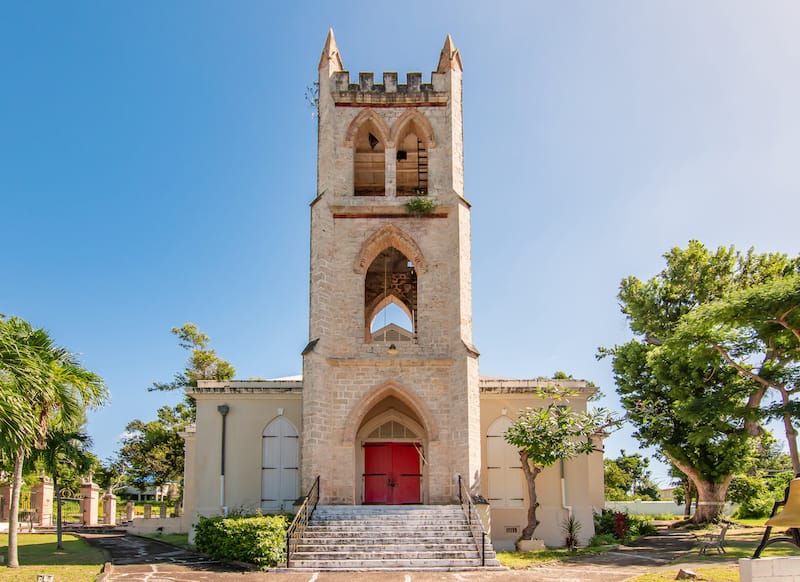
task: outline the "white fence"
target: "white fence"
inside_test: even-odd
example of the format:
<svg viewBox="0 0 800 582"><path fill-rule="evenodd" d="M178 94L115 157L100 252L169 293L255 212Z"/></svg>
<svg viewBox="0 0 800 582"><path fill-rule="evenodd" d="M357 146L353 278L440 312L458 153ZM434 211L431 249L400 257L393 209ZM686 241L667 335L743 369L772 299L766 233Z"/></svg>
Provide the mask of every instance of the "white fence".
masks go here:
<svg viewBox="0 0 800 582"><path fill-rule="evenodd" d="M683 516L685 511L685 506L676 504L674 501L645 501L635 500L633 501L605 501L605 508L612 511L618 511L636 515L671 515ZM732 503L727 502L723 511L724 516L728 516L734 511L735 507ZM692 515L694 512L694 503L692 506Z"/></svg>

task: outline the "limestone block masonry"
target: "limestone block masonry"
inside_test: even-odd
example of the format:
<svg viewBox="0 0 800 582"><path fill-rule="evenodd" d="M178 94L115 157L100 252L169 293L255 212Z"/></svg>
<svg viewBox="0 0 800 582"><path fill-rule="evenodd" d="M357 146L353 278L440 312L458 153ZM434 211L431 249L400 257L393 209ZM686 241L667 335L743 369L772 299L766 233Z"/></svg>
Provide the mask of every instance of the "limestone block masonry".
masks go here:
<svg viewBox="0 0 800 582"><path fill-rule="evenodd" d="M448 36L430 83L424 83L419 73L407 73L407 84L397 84L397 73L383 73L384 84L374 84L374 74L360 73L358 83L350 82L331 30L321 57L319 75L318 193L311 206L310 308L309 341L303 361L302 481L304 490L320 475L324 503L363 503L363 425L376 414L393 410L400 422L422 428L417 436L424 461L421 471L421 502L440 503L456 498L455 475L462 474L477 494L480 487L480 440L478 354L472 346L470 206L464 197L461 104L461 58ZM413 340L395 343L373 340L370 334L372 307L396 303L411 317ZM423 215L410 214L405 205L413 194L435 201L434 212ZM400 267L390 273L386 265L398 256ZM395 292L388 285L390 279L406 291Z"/></svg>
<svg viewBox="0 0 800 582"><path fill-rule="evenodd" d="M772 557L755 559L741 558L739 562L740 578L741 582L800 582L800 557L794 556L789 556L785 557Z"/></svg>

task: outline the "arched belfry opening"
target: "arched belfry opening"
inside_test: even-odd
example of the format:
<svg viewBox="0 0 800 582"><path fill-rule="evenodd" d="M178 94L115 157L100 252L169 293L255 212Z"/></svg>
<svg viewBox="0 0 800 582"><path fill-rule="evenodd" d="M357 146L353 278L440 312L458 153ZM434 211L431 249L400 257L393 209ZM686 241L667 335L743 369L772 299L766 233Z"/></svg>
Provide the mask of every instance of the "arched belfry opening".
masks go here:
<svg viewBox="0 0 800 582"><path fill-rule="evenodd" d="M396 182L397 196L422 196L428 194L428 148L427 143L413 124L409 124L407 130L402 136L397 145Z"/></svg>
<svg viewBox="0 0 800 582"><path fill-rule="evenodd" d="M354 195L359 196L385 196L385 143L384 133L379 130L372 119L369 119L361 125L354 141L354 159L353 173Z"/></svg>
<svg viewBox="0 0 800 582"><path fill-rule="evenodd" d="M365 277L364 305L365 309L365 342L381 341L391 343L401 341L415 341L417 336L417 275L413 262L400 251L393 247L388 247L377 255L368 268Z"/></svg>

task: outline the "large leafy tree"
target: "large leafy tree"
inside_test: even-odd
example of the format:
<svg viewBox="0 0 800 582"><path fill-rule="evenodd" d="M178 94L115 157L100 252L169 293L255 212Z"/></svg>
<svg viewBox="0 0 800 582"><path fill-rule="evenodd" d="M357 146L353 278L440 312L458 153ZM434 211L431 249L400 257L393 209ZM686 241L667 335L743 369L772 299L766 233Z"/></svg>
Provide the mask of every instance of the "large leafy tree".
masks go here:
<svg viewBox="0 0 800 582"><path fill-rule="evenodd" d="M617 389L628 418L636 428L634 434L644 445L657 447L672 463L691 479L698 493L698 506L694 519L701 524L715 519L722 509L731 478L750 455L749 437L743 418L747 395L752 387L734 372L720 368L720 362L704 358L705 352L671 354L665 352L665 348L633 341L613 349L613 367Z"/></svg>
<svg viewBox="0 0 800 582"><path fill-rule="evenodd" d="M0 418L3 430L0 445L14 461L12 482L13 486L9 520L8 567L19 567L17 533L20 492L22 481L23 464L33 449L46 449L48 431L64 427L75 427L82 422L87 408L102 405L107 395L105 385L99 376L81 366L73 354L55 344L46 331L34 328L20 318L0 318L0 383L6 405L4 418ZM16 421L17 426L10 426Z"/></svg>
<svg viewBox="0 0 800 582"><path fill-rule="evenodd" d="M540 523L535 514L539 505L536 490L536 478L546 468L561 460L565 461L584 454L590 454L599 449L597 439L607 430L621 422L606 410L587 412L576 411L569 407L552 403L544 408L530 408L522 412L516 422L509 427L504 436L505 440L518 449L522 467L526 480L530 502L527 515L528 522L521 535L521 539L532 539L533 533Z"/></svg>
<svg viewBox="0 0 800 582"><path fill-rule="evenodd" d="M745 377L753 381L755 388L749 398L749 407L764 409L766 415L782 419L794 473L800 473L800 457L797 444L797 431L793 420L800 411L795 395L800 391L800 265L800 259L776 261L780 271L771 274L771 278L747 288L736 290L699 307L683 317L669 340L676 350L704 346L718 353L725 362ZM769 391L777 396L777 404L764 406L763 401Z"/></svg>
<svg viewBox="0 0 800 582"><path fill-rule="evenodd" d="M621 282L619 298L632 330L640 339L601 353L612 355L617 384L629 417L637 427L637 435L646 443L658 446L677 467L691 478L697 489L699 502L695 520L701 522L715 518L736 467L748 454L747 437L761 434L759 408L763 391L758 385L729 366L724 355L696 342L678 341L680 325L701 307L781 277L791 262L782 254L741 253L729 246L710 251L697 241L691 241L686 249L674 248L665 254L666 266L658 275L645 282L630 276Z"/></svg>

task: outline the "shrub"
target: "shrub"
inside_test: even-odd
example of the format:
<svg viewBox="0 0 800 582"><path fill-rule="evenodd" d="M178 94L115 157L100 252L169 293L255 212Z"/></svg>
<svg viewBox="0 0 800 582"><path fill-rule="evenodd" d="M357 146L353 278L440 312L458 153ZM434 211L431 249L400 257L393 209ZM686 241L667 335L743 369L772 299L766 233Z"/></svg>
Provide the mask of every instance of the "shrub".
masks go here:
<svg viewBox="0 0 800 582"><path fill-rule="evenodd" d="M418 196L407 201L405 205L407 209L411 214L422 215L430 214L436 207L436 202L431 198L424 196Z"/></svg>
<svg viewBox="0 0 800 582"><path fill-rule="evenodd" d="M281 514L274 516L250 516L201 518L195 526L196 533L195 542L197 549L217 559L229 561L241 561L255 564L262 569L266 569L277 564L285 558L286 531L289 524L287 518Z"/></svg>
<svg viewBox="0 0 800 582"><path fill-rule="evenodd" d="M565 536L565 545L567 549L573 552L577 551L578 547L578 535L582 528L582 525L575 519L574 515L570 515L562 524L562 531Z"/></svg>
<svg viewBox="0 0 800 582"><path fill-rule="evenodd" d="M629 515L623 512L616 512L604 509L600 514L595 514L595 528L596 536L612 535L617 542L624 543L645 535L652 535L657 533L655 527L646 519Z"/></svg>

